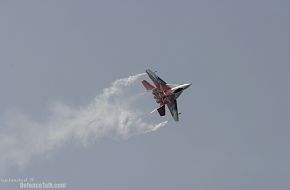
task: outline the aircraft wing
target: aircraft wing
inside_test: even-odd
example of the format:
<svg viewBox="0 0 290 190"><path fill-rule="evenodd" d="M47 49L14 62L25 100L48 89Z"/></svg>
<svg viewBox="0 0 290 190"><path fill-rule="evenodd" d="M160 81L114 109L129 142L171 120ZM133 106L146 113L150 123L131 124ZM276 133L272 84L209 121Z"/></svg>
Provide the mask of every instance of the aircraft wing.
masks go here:
<svg viewBox="0 0 290 190"><path fill-rule="evenodd" d="M149 69L147 69L146 72L157 88L159 88L164 91L168 90L169 89L171 88L168 86L167 87L167 83L160 78L160 77L155 74L155 72L154 72Z"/></svg>
<svg viewBox="0 0 290 190"><path fill-rule="evenodd" d="M169 98L169 102L167 104L168 109L169 109L172 116L175 121L178 121L179 119L178 114L179 116L178 111L177 102L175 98L173 97L167 97Z"/></svg>

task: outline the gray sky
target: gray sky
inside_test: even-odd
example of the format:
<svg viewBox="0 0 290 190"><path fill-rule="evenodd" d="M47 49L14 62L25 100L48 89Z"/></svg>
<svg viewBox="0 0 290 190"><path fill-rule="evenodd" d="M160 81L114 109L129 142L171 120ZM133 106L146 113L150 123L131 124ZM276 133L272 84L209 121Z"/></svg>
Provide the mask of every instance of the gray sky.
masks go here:
<svg viewBox="0 0 290 190"><path fill-rule="evenodd" d="M158 70L158 74L168 83L185 83L192 82L192 86L179 98L180 123L171 122L164 128L149 134L137 136L124 140L102 139L86 148L68 143L51 156L34 158L24 169L20 170L12 165L3 177L32 177L39 181L67 183L68 189L191 189L199 190L212 189L220 190L290 189L290 100L289 82L290 78L290 3L286 1L255 0L235 1L224 0L220 1L199 0L195 1L27 1L0 1L0 85L1 89L0 110L1 117L10 110L20 110L36 120L46 120L48 113L48 106L51 102L58 101L71 106L76 107L88 104L98 94L113 81L119 78L142 72L146 69ZM148 109L156 107L149 94L139 103ZM0 183L6 189L17 189L17 185ZM158 122L163 120L155 116L147 116ZM144 91L140 84L140 92Z"/></svg>

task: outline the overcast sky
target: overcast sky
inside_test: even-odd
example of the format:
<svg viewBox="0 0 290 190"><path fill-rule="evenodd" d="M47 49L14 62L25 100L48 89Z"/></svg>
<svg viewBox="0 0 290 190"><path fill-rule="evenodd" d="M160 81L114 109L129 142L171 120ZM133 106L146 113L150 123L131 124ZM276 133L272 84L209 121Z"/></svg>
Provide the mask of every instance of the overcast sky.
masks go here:
<svg viewBox="0 0 290 190"><path fill-rule="evenodd" d="M192 83L192 86L183 93L178 101L178 108L181 113L179 122L169 122L167 126L152 133L132 137L127 140L119 140L104 138L86 147L67 144L50 156L36 157L21 170L12 164L1 178L33 178L39 182L62 182L67 184L67 189L136 189L145 190L152 189L225 190L290 189L290 91L289 87L290 75L290 1L246 0L235 1L229 0L163 1L63 1L0 1L0 113L2 120L6 113L12 110L23 112L35 120L42 121L48 117L48 108L51 102L61 102L72 107L87 105L113 81L120 78L143 72L148 68L158 71L159 76L169 83ZM149 112L157 106L149 94L140 99L141 110ZM17 184L0 183L0 187L7 189L18 189ZM152 121L157 123L171 118L168 114L165 119L150 114ZM136 88L143 92L143 87L137 83Z"/></svg>

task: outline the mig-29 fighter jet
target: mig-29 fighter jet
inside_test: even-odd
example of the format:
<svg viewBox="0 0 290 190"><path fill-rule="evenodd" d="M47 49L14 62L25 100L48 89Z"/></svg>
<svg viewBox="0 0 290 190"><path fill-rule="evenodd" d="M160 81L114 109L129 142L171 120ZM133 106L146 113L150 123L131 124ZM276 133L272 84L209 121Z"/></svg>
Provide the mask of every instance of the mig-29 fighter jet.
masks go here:
<svg viewBox="0 0 290 190"><path fill-rule="evenodd" d="M148 90L152 91L152 93L154 96L154 98L159 105L160 103L160 107L156 109L151 112L153 112L156 110L159 112L160 116L164 116L165 114L165 105L167 105L168 109L169 109L174 120L177 121L179 120L179 116L176 99L180 96L183 91L188 88L192 84L182 84L178 85L174 84L168 84L164 81L152 71L149 68L146 72L155 85L151 84L145 80L142 81L143 86Z"/></svg>

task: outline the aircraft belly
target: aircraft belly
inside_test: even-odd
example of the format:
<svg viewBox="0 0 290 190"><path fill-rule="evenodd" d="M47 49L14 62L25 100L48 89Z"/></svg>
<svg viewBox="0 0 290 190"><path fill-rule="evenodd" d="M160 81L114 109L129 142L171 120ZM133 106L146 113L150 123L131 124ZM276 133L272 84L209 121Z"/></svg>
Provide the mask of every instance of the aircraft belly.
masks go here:
<svg viewBox="0 0 290 190"><path fill-rule="evenodd" d="M146 72L154 84L155 85L152 85L148 82L144 80L142 82L143 86L148 90L148 89L152 90L152 93L156 102L156 103L160 104L160 108L157 109L161 117L165 115L165 111L164 107L166 104L174 120L177 121L179 120L179 115L178 110L177 103L176 99L181 95L183 91L191 85L192 84L179 84L181 85L173 84L168 84L164 81L152 71L149 69L147 69Z"/></svg>

